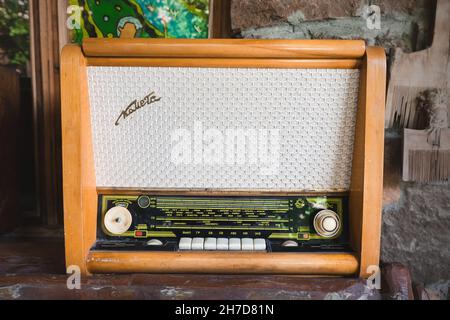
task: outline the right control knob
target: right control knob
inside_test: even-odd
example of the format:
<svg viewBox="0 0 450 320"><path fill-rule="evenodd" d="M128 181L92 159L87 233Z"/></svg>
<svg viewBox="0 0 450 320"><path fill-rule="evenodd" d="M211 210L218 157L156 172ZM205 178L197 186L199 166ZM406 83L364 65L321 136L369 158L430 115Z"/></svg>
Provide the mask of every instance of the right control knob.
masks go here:
<svg viewBox="0 0 450 320"><path fill-rule="evenodd" d="M339 217L335 211L329 210L322 210L317 213L313 220L313 224L316 231L319 235L326 238L330 238L336 236L340 230L341 226Z"/></svg>

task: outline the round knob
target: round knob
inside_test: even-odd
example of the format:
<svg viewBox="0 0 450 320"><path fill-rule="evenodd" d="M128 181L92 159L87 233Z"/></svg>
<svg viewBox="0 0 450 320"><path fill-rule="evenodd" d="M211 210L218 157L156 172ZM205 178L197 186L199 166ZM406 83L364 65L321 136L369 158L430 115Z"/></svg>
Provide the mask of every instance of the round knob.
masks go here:
<svg viewBox="0 0 450 320"><path fill-rule="evenodd" d="M127 208L120 206L115 206L107 211L104 217L104 225L107 231L113 234L118 235L122 234L127 231L130 227L132 223L132 218L131 214Z"/></svg>
<svg viewBox="0 0 450 320"><path fill-rule="evenodd" d="M313 224L315 229L318 234L323 237L329 238L335 236L339 232L340 228L340 221L339 217L335 211L329 210L322 210L314 216Z"/></svg>
<svg viewBox="0 0 450 320"><path fill-rule="evenodd" d="M322 225L323 229L327 231L328 232L333 232L337 227L337 220L331 217L327 217L322 220Z"/></svg>
<svg viewBox="0 0 450 320"><path fill-rule="evenodd" d="M144 208L145 208L149 207L150 203L150 198L147 196L140 196L137 201L139 206L139 207Z"/></svg>

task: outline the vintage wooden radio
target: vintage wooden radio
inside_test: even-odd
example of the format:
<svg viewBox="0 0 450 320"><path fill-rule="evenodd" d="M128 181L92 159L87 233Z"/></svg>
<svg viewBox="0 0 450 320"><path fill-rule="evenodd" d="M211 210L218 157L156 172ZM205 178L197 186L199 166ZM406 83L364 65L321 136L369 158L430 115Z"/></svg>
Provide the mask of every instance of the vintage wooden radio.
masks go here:
<svg viewBox="0 0 450 320"><path fill-rule="evenodd" d="M383 49L365 46L364 41L316 40L235 40L87 39L82 46L70 45L63 49L61 61L63 165L66 265L78 265L84 274L125 272L186 273L248 273L368 276L368 266L379 264L382 185L385 82L385 55Z"/></svg>

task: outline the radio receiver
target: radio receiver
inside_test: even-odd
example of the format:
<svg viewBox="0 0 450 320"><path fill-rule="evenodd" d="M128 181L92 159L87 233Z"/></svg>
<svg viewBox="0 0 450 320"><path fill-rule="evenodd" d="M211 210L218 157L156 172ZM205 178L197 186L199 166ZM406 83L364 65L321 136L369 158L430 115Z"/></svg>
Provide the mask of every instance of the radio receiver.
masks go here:
<svg viewBox="0 0 450 320"><path fill-rule="evenodd" d="M368 276L368 266L379 264L385 85L385 57L383 49L365 46L364 41L316 40L239 40L86 39L82 47L68 44L62 52L62 121L66 265L78 265L84 274L122 272L249 273Z"/></svg>

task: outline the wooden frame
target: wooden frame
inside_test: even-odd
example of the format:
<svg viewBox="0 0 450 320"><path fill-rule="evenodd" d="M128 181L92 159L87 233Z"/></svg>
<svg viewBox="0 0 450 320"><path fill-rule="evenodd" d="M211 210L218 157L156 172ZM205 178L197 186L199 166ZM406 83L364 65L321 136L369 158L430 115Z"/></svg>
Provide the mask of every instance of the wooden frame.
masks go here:
<svg viewBox="0 0 450 320"><path fill-rule="evenodd" d="M60 49L68 39L66 25L64 19L66 15L60 16L65 9L66 0L57 1L53 0L30 0L31 54L33 97L33 112L35 156L37 212L44 224L56 226L63 223L62 196L61 140L60 105Z"/></svg>
<svg viewBox="0 0 450 320"><path fill-rule="evenodd" d="M139 39L128 40L116 39L87 39L82 48L75 45L67 45L63 50L61 63L62 99L63 177L66 255L66 265L79 265L84 274L106 272L197 272L220 273L262 273L324 275L351 275L368 276L367 266L379 264L382 187L385 82L386 78L385 54L382 48L366 48L363 41L308 40L195 40ZM361 68L360 94L358 107L350 198L351 243L355 253L228 253L188 252L109 252L89 251L96 238L97 201L90 122L90 113L87 92L87 69L89 65L128 66L190 66L300 68L308 67L323 68ZM226 194L230 191L186 190L180 192L200 194ZM161 194L170 194L173 190L156 190ZM268 194L281 194L280 190L271 190Z"/></svg>
<svg viewBox="0 0 450 320"><path fill-rule="evenodd" d="M231 0L210 0L210 13L209 34L209 38L229 38L232 32L231 27Z"/></svg>
<svg viewBox="0 0 450 320"><path fill-rule="evenodd" d="M20 212L18 204L19 200L19 160L20 154L19 139L21 104L20 75L12 66L11 68L0 66L0 144L1 148L0 157L0 166L4 168L0 182L0 234L13 230L18 225Z"/></svg>

